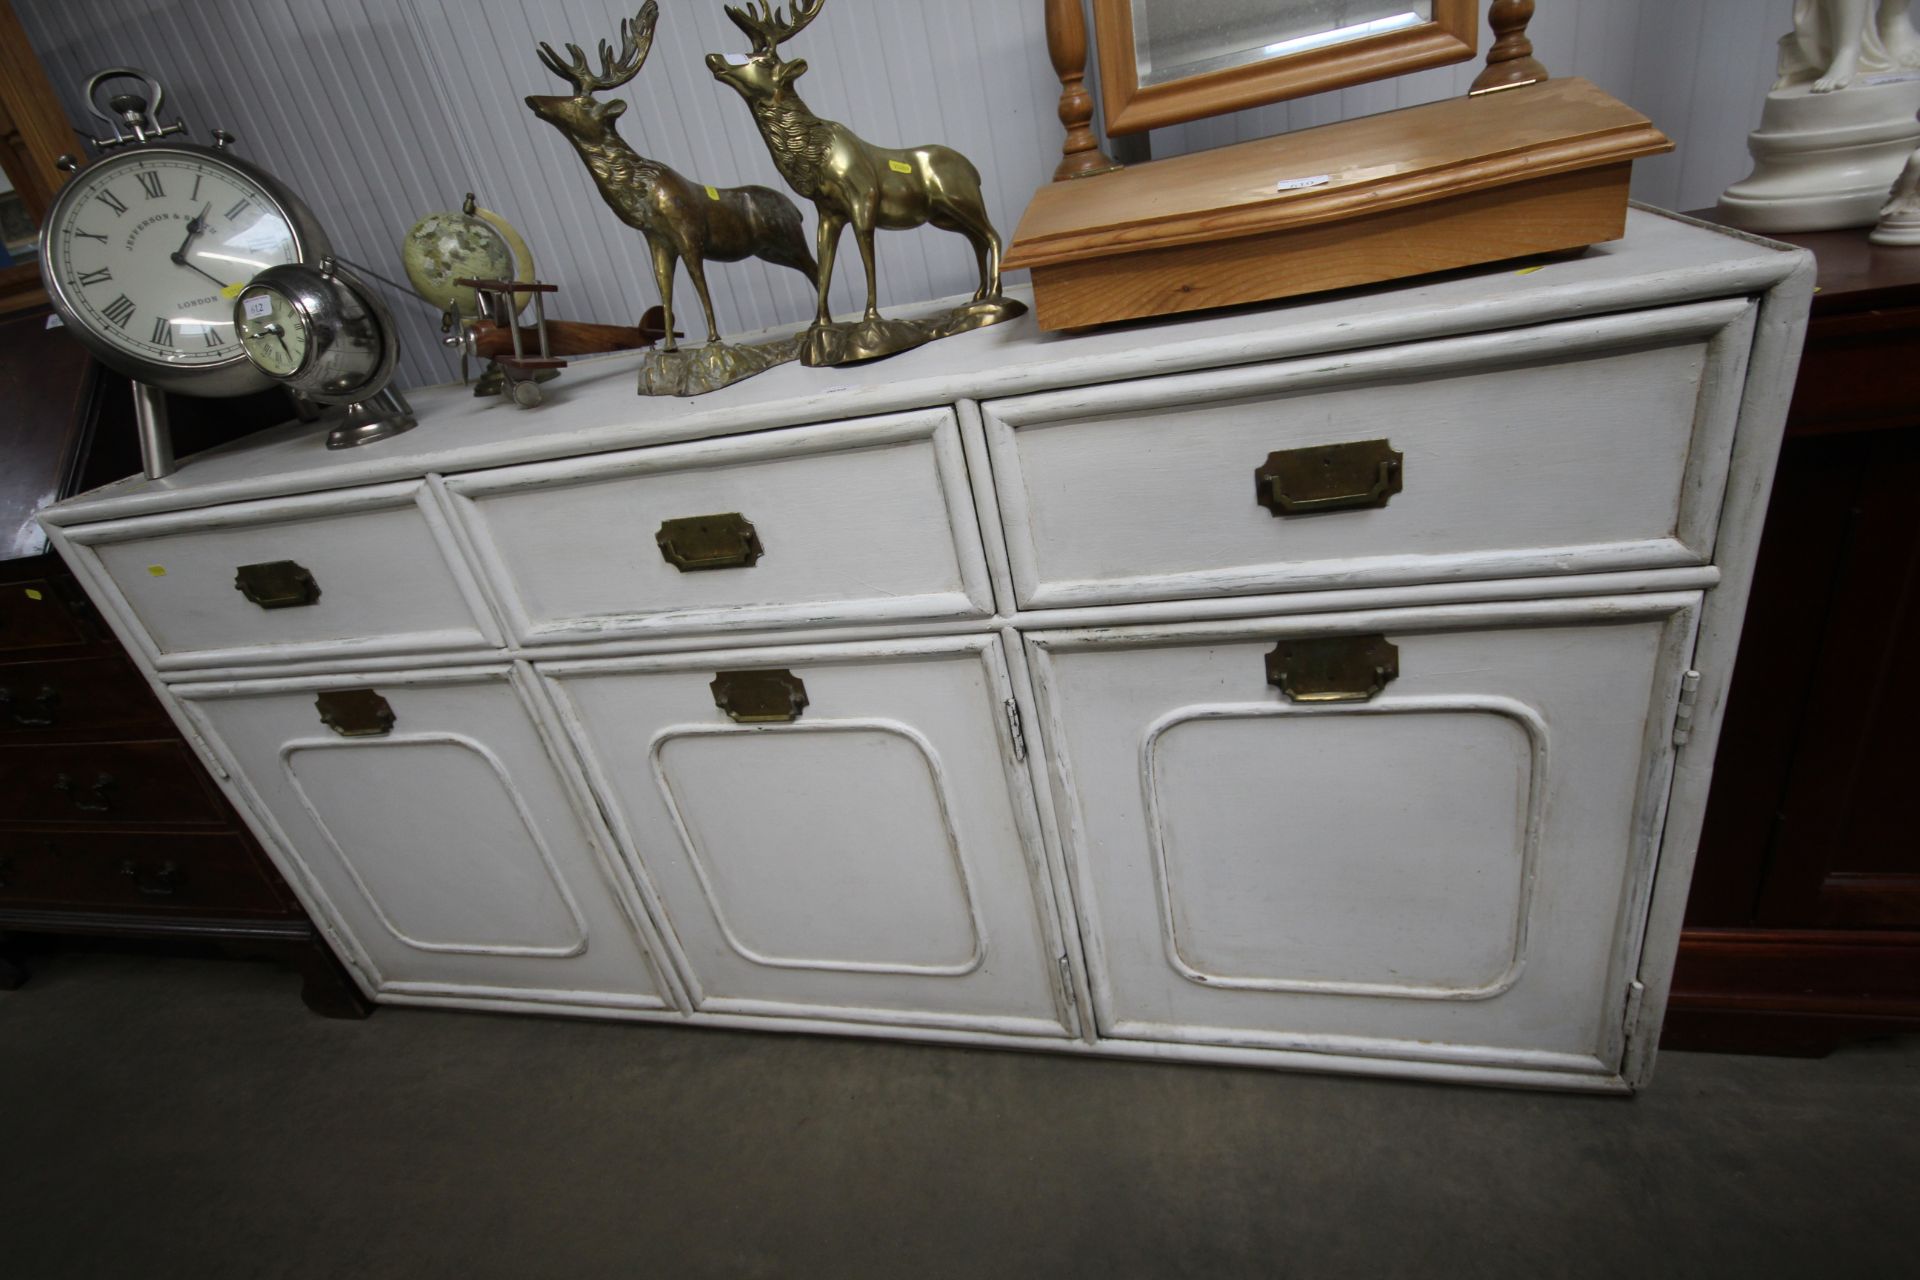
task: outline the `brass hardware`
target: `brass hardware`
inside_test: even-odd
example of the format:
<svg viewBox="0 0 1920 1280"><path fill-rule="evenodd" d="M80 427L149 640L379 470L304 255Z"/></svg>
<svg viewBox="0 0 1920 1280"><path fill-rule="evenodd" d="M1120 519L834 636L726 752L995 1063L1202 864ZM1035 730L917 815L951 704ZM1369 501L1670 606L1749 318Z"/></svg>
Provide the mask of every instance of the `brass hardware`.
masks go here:
<svg viewBox="0 0 1920 1280"><path fill-rule="evenodd" d="M809 701L803 682L789 671L782 668L718 672L711 686L716 706L736 722L746 724L791 722L797 719Z"/></svg>
<svg viewBox="0 0 1920 1280"><path fill-rule="evenodd" d="M396 716L387 700L372 689L350 689L321 692L315 700L321 722L342 737L375 737L388 735L396 722Z"/></svg>
<svg viewBox="0 0 1920 1280"><path fill-rule="evenodd" d="M235 587L251 602L267 610L309 606L319 599L321 591L311 572L293 561L279 561L239 566L236 572Z"/></svg>
<svg viewBox="0 0 1920 1280"><path fill-rule="evenodd" d="M154 871L145 873L134 859L127 859L121 864L120 873L132 880L136 889L141 895L149 897L170 897L176 893L183 878L177 864L171 860L165 861Z"/></svg>
<svg viewBox="0 0 1920 1280"><path fill-rule="evenodd" d="M13 725L23 727L47 727L55 724L54 709L58 701L57 691L50 685L41 688L33 697L16 700L11 688L0 686L0 712L4 712Z"/></svg>
<svg viewBox="0 0 1920 1280"><path fill-rule="evenodd" d="M1383 439L1306 447L1272 453L1256 471L1256 497L1275 517L1385 507L1391 496L1403 491L1404 455Z"/></svg>
<svg viewBox="0 0 1920 1280"><path fill-rule="evenodd" d="M1266 658L1267 682L1280 689L1290 701L1306 703L1368 702L1399 674L1397 647L1380 634L1368 635L1283 639Z"/></svg>
<svg viewBox="0 0 1920 1280"><path fill-rule="evenodd" d="M753 566L763 553L763 548L752 523L739 513L719 514L666 520L656 533L656 541L665 560L683 572L688 572Z"/></svg>
<svg viewBox="0 0 1920 1280"><path fill-rule="evenodd" d="M82 790L70 774L60 773L54 781L54 790L67 796L73 808L84 812L101 813L110 811L113 807L110 794L116 785L116 781L110 774L99 773L94 783Z"/></svg>

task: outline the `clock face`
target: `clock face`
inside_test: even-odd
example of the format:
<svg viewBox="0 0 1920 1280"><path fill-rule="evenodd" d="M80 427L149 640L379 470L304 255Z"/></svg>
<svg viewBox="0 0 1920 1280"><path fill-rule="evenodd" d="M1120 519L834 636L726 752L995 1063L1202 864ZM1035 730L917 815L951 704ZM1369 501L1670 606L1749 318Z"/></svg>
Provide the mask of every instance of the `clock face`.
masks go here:
<svg viewBox="0 0 1920 1280"><path fill-rule="evenodd" d="M140 361L185 369L221 363L244 355L235 326L234 299L258 271L299 258L295 233L274 200L251 178L211 156L157 150L114 157L82 170L72 181L46 231L45 265L77 321L121 353Z"/></svg>
<svg viewBox="0 0 1920 1280"><path fill-rule="evenodd" d="M277 378L288 378L299 372L305 363L309 345L309 327L304 316L286 296L261 284L250 288L242 295L238 307L238 333L247 353L257 367Z"/></svg>

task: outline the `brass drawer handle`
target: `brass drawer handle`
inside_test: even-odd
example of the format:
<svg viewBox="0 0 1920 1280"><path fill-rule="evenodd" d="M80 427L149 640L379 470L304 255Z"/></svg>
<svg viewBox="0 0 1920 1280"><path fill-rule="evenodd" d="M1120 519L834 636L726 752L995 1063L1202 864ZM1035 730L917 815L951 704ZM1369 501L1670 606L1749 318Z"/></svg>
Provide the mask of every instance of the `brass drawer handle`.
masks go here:
<svg viewBox="0 0 1920 1280"><path fill-rule="evenodd" d="M1380 634L1299 638L1281 641L1265 659L1268 682L1276 687L1291 701L1306 703L1364 702L1370 700L1399 675L1398 648Z"/></svg>
<svg viewBox="0 0 1920 1280"><path fill-rule="evenodd" d="M134 859L127 859L121 864L120 873L131 879L137 892L146 897L170 897L176 894L184 879L177 864L171 860L165 861L156 869L150 872L144 871Z"/></svg>
<svg viewBox="0 0 1920 1280"><path fill-rule="evenodd" d="M716 706L738 724L790 723L797 719L809 701L803 682L790 671L782 669L720 671L710 685Z"/></svg>
<svg viewBox="0 0 1920 1280"><path fill-rule="evenodd" d="M322 723L342 737L380 737L390 733L396 722L396 716L387 700L372 689L349 689L321 692L316 699L316 706Z"/></svg>
<svg viewBox="0 0 1920 1280"><path fill-rule="evenodd" d="M1306 447L1272 453L1256 471L1256 500L1277 517L1384 507L1392 495L1402 492L1404 476L1404 454L1394 450L1388 440L1382 439Z"/></svg>
<svg viewBox="0 0 1920 1280"><path fill-rule="evenodd" d="M72 775L65 773L58 774L53 784L56 791L66 795L73 808L85 812L102 813L111 811L113 806L110 794L117 784L112 775L102 772L91 785L83 789L79 788Z"/></svg>
<svg viewBox="0 0 1920 1280"><path fill-rule="evenodd" d="M311 572L294 561L278 561L239 566L236 572L235 587L251 602L263 609L270 610L310 606L320 598L321 591Z"/></svg>
<svg viewBox="0 0 1920 1280"><path fill-rule="evenodd" d="M54 709L59 700L57 691L52 685L46 685L30 698L16 699L11 688L0 686L0 708L12 724L21 727L47 727L56 724Z"/></svg>
<svg viewBox="0 0 1920 1280"><path fill-rule="evenodd" d="M656 541L665 560L683 572L688 572L753 566L764 552L753 524L738 512L674 519L663 522L656 534Z"/></svg>

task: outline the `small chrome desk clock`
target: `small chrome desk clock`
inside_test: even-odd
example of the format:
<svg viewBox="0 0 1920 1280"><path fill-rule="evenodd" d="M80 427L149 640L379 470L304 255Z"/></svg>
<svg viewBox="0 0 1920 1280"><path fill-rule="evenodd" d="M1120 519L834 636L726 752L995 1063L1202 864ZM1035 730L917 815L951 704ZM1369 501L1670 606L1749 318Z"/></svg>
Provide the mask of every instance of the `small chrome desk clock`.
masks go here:
<svg viewBox="0 0 1920 1280"><path fill-rule="evenodd" d="M234 302L233 319L242 346L255 368L286 386L300 400L333 408L338 419L326 442L331 450L353 447L401 434L417 423L405 399L389 386L398 362L398 343L392 315L375 292L329 256L315 266L295 263L271 267L252 278Z"/></svg>

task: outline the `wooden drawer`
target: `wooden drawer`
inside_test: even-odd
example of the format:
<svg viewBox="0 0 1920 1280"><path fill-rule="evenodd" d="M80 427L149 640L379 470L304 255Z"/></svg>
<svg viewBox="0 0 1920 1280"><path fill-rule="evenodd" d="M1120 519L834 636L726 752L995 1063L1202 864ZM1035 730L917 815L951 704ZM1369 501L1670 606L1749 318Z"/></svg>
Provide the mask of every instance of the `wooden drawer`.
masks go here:
<svg viewBox="0 0 1920 1280"><path fill-rule="evenodd" d="M1620 1069L1637 937L1660 844L1675 756L1672 736L1702 597L1677 594L1033 633L1033 669L1101 1033L1118 1038L1408 1057L1610 1075Z"/></svg>
<svg viewBox="0 0 1920 1280"><path fill-rule="evenodd" d="M194 913L289 914L293 913L242 837L230 834L148 834L90 832L0 831L0 903L114 910L132 909Z"/></svg>
<svg viewBox="0 0 1920 1280"><path fill-rule="evenodd" d="M94 734L168 728L169 721L140 675L122 659L104 657L48 660L0 665L0 741L61 734Z"/></svg>
<svg viewBox="0 0 1920 1280"><path fill-rule="evenodd" d="M81 646L91 642L91 637L51 582L43 580L0 583L0 652Z"/></svg>
<svg viewBox="0 0 1920 1280"><path fill-rule="evenodd" d="M0 797L5 797L7 823L83 823L91 825L223 825L229 820L204 771L183 740L168 741L0 746Z"/></svg>
<svg viewBox="0 0 1920 1280"><path fill-rule="evenodd" d="M516 639L532 644L628 633L677 633L837 621L867 622L978 617L992 612L991 594L955 415L944 409L452 477L446 483Z"/></svg>
<svg viewBox="0 0 1920 1280"><path fill-rule="evenodd" d="M1024 608L1190 598L1300 589L1695 565L1710 562L1753 327L1752 305L1737 299L1262 366L1035 395L984 405L986 431L1018 601ZM1255 474L1277 453L1284 477L1278 498L1261 490ZM1360 474L1350 483L1327 483L1348 468ZM1385 505L1344 504L1365 494Z"/></svg>
<svg viewBox="0 0 1920 1280"><path fill-rule="evenodd" d="M481 647L497 643L496 632L425 483L405 483L332 494L230 505L205 511L137 518L78 528L69 534L76 568L121 616L158 670L323 658L343 660L388 653Z"/></svg>

